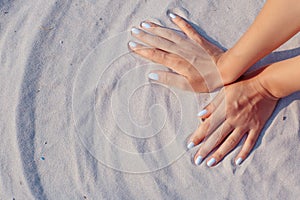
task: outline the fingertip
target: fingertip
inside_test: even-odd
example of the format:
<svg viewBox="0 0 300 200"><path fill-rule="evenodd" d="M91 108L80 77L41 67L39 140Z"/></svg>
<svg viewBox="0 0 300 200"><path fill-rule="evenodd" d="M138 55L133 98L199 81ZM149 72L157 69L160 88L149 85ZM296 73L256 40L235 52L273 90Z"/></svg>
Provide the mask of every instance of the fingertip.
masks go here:
<svg viewBox="0 0 300 200"><path fill-rule="evenodd" d="M217 162L215 158L211 157L213 158L208 159L207 164L208 167L212 167L216 165Z"/></svg>
<svg viewBox="0 0 300 200"><path fill-rule="evenodd" d="M243 158L242 157L238 157L235 161L235 165L238 166L242 164L243 160Z"/></svg>
<svg viewBox="0 0 300 200"><path fill-rule="evenodd" d="M152 24L146 21L144 21L140 23L140 27L143 28L148 29L152 27Z"/></svg>
<svg viewBox="0 0 300 200"><path fill-rule="evenodd" d="M192 149L195 145L196 144L192 141L190 141L187 146L188 151L189 150Z"/></svg>
<svg viewBox="0 0 300 200"><path fill-rule="evenodd" d="M197 115L197 116L201 118L202 117L208 113L208 110L204 109L200 111Z"/></svg>
<svg viewBox="0 0 300 200"><path fill-rule="evenodd" d="M199 155L198 155L194 157L194 161L195 165L199 166L202 162L203 161L203 157Z"/></svg>
<svg viewBox="0 0 300 200"><path fill-rule="evenodd" d="M168 10L167 13L168 16L172 19L178 18L177 17L177 15L172 12L173 11Z"/></svg>
<svg viewBox="0 0 300 200"><path fill-rule="evenodd" d="M172 19L175 19L176 17L176 15L170 12L169 15Z"/></svg>
<svg viewBox="0 0 300 200"><path fill-rule="evenodd" d="M135 35L141 34L139 33L142 31L139 31L141 30L135 27L134 26L131 30L131 33Z"/></svg>
<svg viewBox="0 0 300 200"><path fill-rule="evenodd" d="M157 73L151 72L148 74L148 78L152 80L158 81L159 79L159 75Z"/></svg>
<svg viewBox="0 0 300 200"><path fill-rule="evenodd" d="M129 40L128 45L131 49L133 49L137 47L137 43L133 42L134 41L130 41Z"/></svg>

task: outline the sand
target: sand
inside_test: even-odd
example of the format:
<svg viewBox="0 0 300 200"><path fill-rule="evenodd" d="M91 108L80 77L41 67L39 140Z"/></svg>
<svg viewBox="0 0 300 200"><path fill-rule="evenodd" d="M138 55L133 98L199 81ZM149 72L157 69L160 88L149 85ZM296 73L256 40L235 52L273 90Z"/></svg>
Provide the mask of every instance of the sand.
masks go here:
<svg viewBox="0 0 300 200"><path fill-rule="evenodd" d="M150 19L167 26L175 28L166 15L166 11L170 9L198 25L201 32L226 49L230 48L247 29L265 2L261 0L246 1L230 0L166 1L152 0L130 1L110 0L40 1L2 0L0 4L0 126L0 199L182 199L298 199L300 194L300 163L299 132L300 92L281 99L274 113L264 129L254 150L241 166L236 167L232 161L240 149L240 145L218 165L210 169L204 164L198 167L193 164L192 157L197 149L186 152L186 139L199 123L196 117L197 112L212 99L215 94L195 94L156 84L148 83L147 74L150 70L163 67L139 58L128 51L127 43L131 38L129 30L145 19ZM300 36L298 35L252 68L257 68L268 63L288 58L300 54Z"/></svg>

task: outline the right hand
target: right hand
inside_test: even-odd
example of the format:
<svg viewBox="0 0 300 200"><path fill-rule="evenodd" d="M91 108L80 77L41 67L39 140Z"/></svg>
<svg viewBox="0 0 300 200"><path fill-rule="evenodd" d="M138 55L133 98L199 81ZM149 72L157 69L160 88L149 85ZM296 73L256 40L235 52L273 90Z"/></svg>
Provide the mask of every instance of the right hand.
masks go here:
<svg viewBox="0 0 300 200"><path fill-rule="evenodd" d="M203 111L200 112L205 114L199 117L205 120L191 136L188 143L188 148L190 148L201 143L202 144L194 157L195 164L199 165L203 159L207 157L207 165L210 167L215 165L219 162L238 145L244 136L246 136L243 146L235 159L235 163L238 165L245 160L254 146L259 136L262 129L274 110L278 102L278 98L274 96L264 86L261 81L261 70L254 72L259 74L253 76L247 77L240 81L224 87L211 103L205 107ZM212 151L213 153L209 155Z"/></svg>
<svg viewBox="0 0 300 200"><path fill-rule="evenodd" d="M173 72L158 70L152 71L150 77L154 78L154 81L186 90L192 90L198 92L209 92L231 82L226 82L227 78L222 76L222 71L220 71L220 67L223 57L225 54L222 49L211 43L204 38L184 19L177 15L173 14L172 21L184 32L181 33L148 21L141 24L142 29L133 28L132 35L144 43L151 47L147 47L130 41L129 45L132 50L139 55L145 58L166 66L175 72Z"/></svg>

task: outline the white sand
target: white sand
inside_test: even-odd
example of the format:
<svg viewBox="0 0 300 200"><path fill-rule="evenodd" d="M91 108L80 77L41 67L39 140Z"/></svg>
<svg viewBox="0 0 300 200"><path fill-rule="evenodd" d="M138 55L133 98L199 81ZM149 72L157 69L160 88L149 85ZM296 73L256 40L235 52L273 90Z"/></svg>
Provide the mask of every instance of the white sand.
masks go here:
<svg viewBox="0 0 300 200"><path fill-rule="evenodd" d="M229 0L167 1L152 0L132 1L108 0L44 1L2 0L0 4L0 139L0 199L160 199L298 199L300 194L300 163L299 132L300 93L295 94L281 100L275 112L263 131L255 149L241 166L235 167L232 161L240 148L240 146L224 159L222 163L211 169L202 164L199 168L190 161L196 149L186 153L185 146L185 139L197 126L196 112L210 101L210 95L201 95L197 97L192 94L155 84L148 84L147 74L150 70L161 66L155 65L128 53L127 42L130 38L128 30L146 19L154 19L168 26L175 27L168 19L165 14L168 9L173 9L199 26L212 38L226 48L231 47L251 23L265 1L260 0L248 1ZM300 54L300 36L294 38L275 53L262 61L258 66Z"/></svg>

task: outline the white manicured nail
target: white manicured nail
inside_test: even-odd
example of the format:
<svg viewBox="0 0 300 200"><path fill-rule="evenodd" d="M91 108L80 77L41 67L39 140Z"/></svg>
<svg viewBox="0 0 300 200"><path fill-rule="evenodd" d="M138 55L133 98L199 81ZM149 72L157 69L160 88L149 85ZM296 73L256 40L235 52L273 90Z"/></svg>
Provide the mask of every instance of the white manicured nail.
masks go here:
<svg viewBox="0 0 300 200"><path fill-rule="evenodd" d="M243 159L242 158L238 158L235 163L236 165L240 165L242 163Z"/></svg>
<svg viewBox="0 0 300 200"><path fill-rule="evenodd" d="M138 45L134 42L131 41L128 43L130 47L134 48Z"/></svg>
<svg viewBox="0 0 300 200"><path fill-rule="evenodd" d="M170 12L169 15L172 19L175 19L176 18L176 14L175 16L174 14Z"/></svg>
<svg viewBox="0 0 300 200"><path fill-rule="evenodd" d="M149 24L144 22L140 25L142 25L142 27L146 28L150 28L152 26Z"/></svg>
<svg viewBox="0 0 300 200"><path fill-rule="evenodd" d="M215 158L211 158L207 163L208 168L209 167L213 166L216 162Z"/></svg>
<svg viewBox="0 0 300 200"><path fill-rule="evenodd" d="M198 156L196 160L195 159L195 164L198 165L200 165L203 159L201 156Z"/></svg>
<svg viewBox="0 0 300 200"><path fill-rule="evenodd" d="M192 142L190 142L187 146L188 149L190 149L194 147L196 145Z"/></svg>
<svg viewBox="0 0 300 200"><path fill-rule="evenodd" d="M136 28L133 28L131 29L132 33L137 34L141 33L140 32L140 30Z"/></svg>
<svg viewBox="0 0 300 200"><path fill-rule="evenodd" d="M198 117L202 117L203 115L207 114L208 111L205 109L201 111L197 114Z"/></svg>
<svg viewBox="0 0 300 200"><path fill-rule="evenodd" d="M155 80L157 81L159 78L158 74L154 73L149 73L148 76L150 79Z"/></svg>

